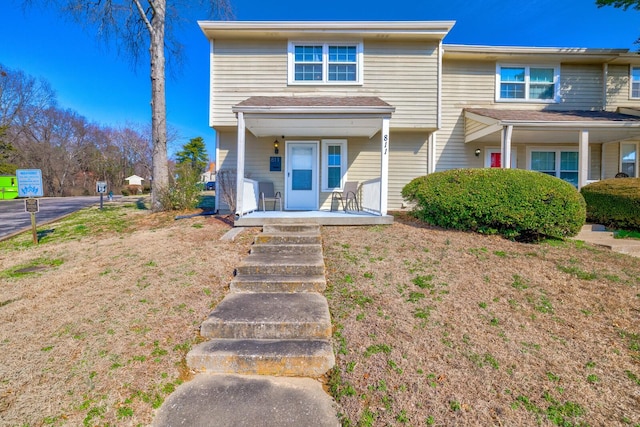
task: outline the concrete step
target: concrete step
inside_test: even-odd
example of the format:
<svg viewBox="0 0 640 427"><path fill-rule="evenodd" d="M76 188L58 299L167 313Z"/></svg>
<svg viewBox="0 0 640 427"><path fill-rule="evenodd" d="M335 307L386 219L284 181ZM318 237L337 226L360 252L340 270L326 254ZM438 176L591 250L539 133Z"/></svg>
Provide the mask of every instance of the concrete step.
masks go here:
<svg viewBox="0 0 640 427"><path fill-rule="evenodd" d="M273 427L299 427L304 426L327 427L338 427L340 423L336 415L337 409L334 401L324 391L321 384L316 380L308 378L288 378L265 376L221 375L210 375L202 374L178 387L175 392L168 396L154 418L152 427L189 426L204 426L231 427L250 426Z"/></svg>
<svg viewBox="0 0 640 427"><path fill-rule="evenodd" d="M313 275L309 276L297 275L292 276L284 275L255 275L239 274L230 282L230 290L233 292L252 292L261 293L276 292L280 293L293 292L315 292L322 293L326 288L326 279L324 275Z"/></svg>
<svg viewBox="0 0 640 427"><path fill-rule="evenodd" d="M265 253L263 254L250 254L242 261L236 269L236 274L257 275L323 275L325 270L324 262L322 254L287 254Z"/></svg>
<svg viewBox="0 0 640 427"><path fill-rule="evenodd" d="M308 254L310 253L315 254L317 253L322 254L322 244L287 244L283 243L279 244L263 243L261 244L255 244L251 246L251 254L266 253L291 254Z"/></svg>
<svg viewBox="0 0 640 427"><path fill-rule="evenodd" d="M321 235L315 232L309 233L295 233L259 233L254 240L254 243L259 244L321 244Z"/></svg>
<svg viewBox="0 0 640 427"><path fill-rule="evenodd" d="M198 372L215 373L232 373L246 375L267 375L284 376L319 377L323 375L334 366L335 362L331 341L325 340L272 340L250 339L214 339L195 346L186 356L187 363L190 368Z"/></svg>
<svg viewBox="0 0 640 427"><path fill-rule="evenodd" d="M201 335L207 338L247 338L270 339L327 339L331 337L331 321L327 301L322 295L315 293L271 293L267 294L245 293L231 293L226 296L209 316L201 325Z"/></svg>
<svg viewBox="0 0 640 427"><path fill-rule="evenodd" d="M263 233L267 233L271 234L276 233L320 233L320 226L317 224L267 224L263 226Z"/></svg>

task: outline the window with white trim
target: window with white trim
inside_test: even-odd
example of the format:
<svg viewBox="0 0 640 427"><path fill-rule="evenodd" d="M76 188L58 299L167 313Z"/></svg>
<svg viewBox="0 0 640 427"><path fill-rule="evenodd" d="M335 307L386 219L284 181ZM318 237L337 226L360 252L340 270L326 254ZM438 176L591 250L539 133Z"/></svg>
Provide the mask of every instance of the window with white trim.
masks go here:
<svg viewBox="0 0 640 427"><path fill-rule="evenodd" d="M360 84L362 80L362 43L343 44L337 43L299 43L289 42L289 84Z"/></svg>
<svg viewBox="0 0 640 427"><path fill-rule="evenodd" d="M620 172L626 173L630 177L636 177L637 170L638 152L638 143L622 143L620 147Z"/></svg>
<svg viewBox="0 0 640 427"><path fill-rule="evenodd" d="M640 67L631 67L630 74L630 82L631 80L630 87L631 85L630 92L630 98L640 99Z"/></svg>
<svg viewBox="0 0 640 427"><path fill-rule="evenodd" d="M530 170L538 171L549 175L557 177L566 181L577 187L578 185L579 156L578 151L563 149L552 150L542 149L534 149L530 151Z"/></svg>
<svg viewBox="0 0 640 427"><path fill-rule="evenodd" d="M532 66L510 65L497 65L496 76L496 100L501 101L507 101L552 102L557 102L557 94L560 77L559 68L552 66Z"/></svg>
<svg viewBox="0 0 640 427"><path fill-rule="evenodd" d="M330 192L342 190L346 178L347 168L347 140L322 140L322 191Z"/></svg>

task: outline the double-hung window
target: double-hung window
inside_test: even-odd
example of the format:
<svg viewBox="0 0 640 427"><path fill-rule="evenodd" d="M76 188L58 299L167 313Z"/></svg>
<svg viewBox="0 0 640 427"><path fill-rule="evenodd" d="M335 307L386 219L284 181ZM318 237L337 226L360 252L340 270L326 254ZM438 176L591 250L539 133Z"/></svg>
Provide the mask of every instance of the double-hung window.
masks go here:
<svg viewBox="0 0 640 427"><path fill-rule="evenodd" d="M620 163L620 171L627 174L630 177L636 177L637 165L637 161L638 145L635 143L622 143L620 147L621 162Z"/></svg>
<svg viewBox="0 0 640 427"><path fill-rule="evenodd" d="M362 43L349 44L327 43L291 43L289 45L289 84L360 84L362 80Z"/></svg>
<svg viewBox="0 0 640 427"><path fill-rule="evenodd" d="M346 178L347 166L347 140L322 140L322 191L335 191L342 190Z"/></svg>
<svg viewBox="0 0 640 427"><path fill-rule="evenodd" d="M538 171L564 180L578 187L578 169L579 165L578 156L578 152L573 150L561 150L533 149L530 153L530 170Z"/></svg>
<svg viewBox="0 0 640 427"><path fill-rule="evenodd" d="M557 102L557 94L559 79L559 74L558 67L548 66L530 66L508 65L498 65L496 73L496 100L501 101L518 101L541 102Z"/></svg>
<svg viewBox="0 0 640 427"><path fill-rule="evenodd" d="M631 67L630 76L630 97L636 99L640 98L640 67Z"/></svg>

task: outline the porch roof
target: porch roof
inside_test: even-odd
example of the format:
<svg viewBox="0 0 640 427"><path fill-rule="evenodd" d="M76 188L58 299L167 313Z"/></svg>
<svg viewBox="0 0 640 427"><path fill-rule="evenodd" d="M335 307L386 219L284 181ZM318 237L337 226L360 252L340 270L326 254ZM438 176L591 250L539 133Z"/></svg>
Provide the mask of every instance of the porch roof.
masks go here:
<svg viewBox="0 0 640 427"><path fill-rule="evenodd" d="M293 137L338 137L361 136L372 137L381 129L382 119L390 117L396 108L377 97L365 96L340 97L263 96L253 96L232 107L233 113L243 113L246 127L250 132L259 137L285 135Z"/></svg>
<svg viewBox="0 0 640 427"><path fill-rule="evenodd" d="M631 109L624 109L619 112L574 110L570 111L550 111L480 108L468 108L463 110L465 115L465 142L500 142L500 131L507 126L513 126L512 142L543 143L578 143L578 131L589 130L589 142L594 143L600 143L617 141L636 137L640 139L640 111Z"/></svg>

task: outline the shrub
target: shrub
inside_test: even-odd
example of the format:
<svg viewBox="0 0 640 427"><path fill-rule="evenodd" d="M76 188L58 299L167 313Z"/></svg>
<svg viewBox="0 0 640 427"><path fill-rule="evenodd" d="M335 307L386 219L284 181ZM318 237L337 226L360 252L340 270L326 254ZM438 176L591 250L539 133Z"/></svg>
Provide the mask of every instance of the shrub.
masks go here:
<svg viewBox="0 0 640 427"><path fill-rule="evenodd" d="M406 200L416 203L413 212L416 217L429 223L446 228L475 231L490 234L499 234L508 238L524 241L534 241L544 237L561 238L577 235L585 221L585 202L579 192L570 184L562 180L541 173L517 169L458 169L435 173L415 179L403 188L402 195Z"/></svg>
<svg viewBox="0 0 640 427"><path fill-rule="evenodd" d="M185 162L176 165L176 176L165 191L161 191L159 195L160 202L164 210L183 210L194 209L200 201L201 195L196 185L200 176L200 171L192 166L190 162Z"/></svg>
<svg viewBox="0 0 640 427"><path fill-rule="evenodd" d="M619 178L617 179L608 179L590 184L582 188L581 192L587 204L587 220L591 222L599 223L611 228L616 228L628 230L636 230L640 231L640 178Z"/></svg>

